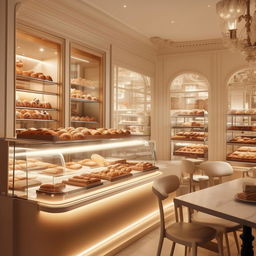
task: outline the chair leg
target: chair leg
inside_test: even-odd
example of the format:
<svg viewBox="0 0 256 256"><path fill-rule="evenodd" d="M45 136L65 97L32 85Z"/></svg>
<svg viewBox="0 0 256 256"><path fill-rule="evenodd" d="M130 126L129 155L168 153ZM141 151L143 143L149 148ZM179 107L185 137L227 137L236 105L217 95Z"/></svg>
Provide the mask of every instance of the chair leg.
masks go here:
<svg viewBox="0 0 256 256"><path fill-rule="evenodd" d="M223 247L223 235L224 234L220 233L216 235L216 237L218 248L219 256L224 256Z"/></svg>
<svg viewBox="0 0 256 256"><path fill-rule="evenodd" d="M230 252L230 248L229 244L228 235L227 233L224 233L225 238L226 242L227 250L228 256L231 256Z"/></svg>
<svg viewBox="0 0 256 256"><path fill-rule="evenodd" d="M163 243L164 238L161 233L160 237L157 251L157 256L160 256L161 254Z"/></svg>
<svg viewBox="0 0 256 256"><path fill-rule="evenodd" d="M171 256L175 255L174 254L175 247L176 243L174 242L173 241L170 255Z"/></svg>
<svg viewBox="0 0 256 256"><path fill-rule="evenodd" d="M184 256L187 256L187 246L185 246L185 251Z"/></svg>
<svg viewBox="0 0 256 256"><path fill-rule="evenodd" d="M194 244L192 246L192 256L197 256L197 246L198 245Z"/></svg>
<svg viewBox="0 0 256 256"><path fill-rule="evenodd" d="M233 233L236 245L238 253L239 256L240 250L237 234L236 231L233 231Z"/></svg>

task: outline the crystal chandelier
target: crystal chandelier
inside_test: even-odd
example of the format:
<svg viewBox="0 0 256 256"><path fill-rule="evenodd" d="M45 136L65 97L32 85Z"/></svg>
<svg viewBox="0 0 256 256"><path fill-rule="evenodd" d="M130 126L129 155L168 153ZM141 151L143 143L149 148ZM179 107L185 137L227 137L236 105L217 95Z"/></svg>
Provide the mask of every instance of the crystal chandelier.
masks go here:
<svg viewBox="0 0 256 256"><path fill-rule="evenodd" d="M235 48L242 52L246 56L246 60L255 64L256 62L256 0L222 0L217 3L216 8L217 12L221 18L223 22L223 34L226 44L230 47Z"/></svg>

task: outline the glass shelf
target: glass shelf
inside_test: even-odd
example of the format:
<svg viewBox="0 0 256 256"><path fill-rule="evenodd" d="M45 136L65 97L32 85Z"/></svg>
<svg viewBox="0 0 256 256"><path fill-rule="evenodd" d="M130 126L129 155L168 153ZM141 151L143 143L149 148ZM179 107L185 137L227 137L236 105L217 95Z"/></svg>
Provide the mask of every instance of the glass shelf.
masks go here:
<svg viewBox="0 0 256 256"><path fill-rule="evenodd" d="M59 120L45 119L25 119L17 118L16 121L29 121L44 122L56 122Z"/></svg>
<svg viewBox="0 0 256 256"><path fill-rule="evenodd" d="M44 108L30 107L26 107L16 106L16 109L24 109L33 110L48 111L58 111L58 109L52 108Z"/></svg>
<svg viewBox="0 0 256 256"><path fill-rule="evenodd" d="M71 101L74 101L88 103L101 103L98 101L88 100L84 99L76 98L71 98Z"/></svg>
<svg viewBox="0 0 256 256"><path fill-rule="evenodd" d="M52 95L56 96L60 95L58 93L50 92L41 91L26 89L16 89L17 92L21 92L30 93L37 94Z"/></svg>
<svg viewBox="0 0 256 256"><path fill-rule="evenodd" d="M32 82L42 83L46 85L59 85L59 83L53 81L41 79L33 77L28 76L18 75L16 73L16 79L21 81L25 81Z"/></svg>

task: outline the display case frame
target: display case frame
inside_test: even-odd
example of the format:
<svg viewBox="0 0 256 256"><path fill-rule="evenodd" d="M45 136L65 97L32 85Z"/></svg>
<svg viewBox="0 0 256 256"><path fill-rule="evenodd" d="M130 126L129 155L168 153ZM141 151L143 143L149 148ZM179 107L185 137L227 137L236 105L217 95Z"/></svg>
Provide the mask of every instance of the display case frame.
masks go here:
<svg viewBox="0 0 256 256"><path fill-rule="evenodd" d="M0 140L1 150L7 157L7 165L1 165L1 174L5 173L1 180L1 189L5 188L5 193L11 196L34 201L40 210L50 212L64 212L107 197L150 182L156 177L161 174L155 166L155 150L153 142L141 139L133 139L102 139L83 141L84 142L74 141L48 142L46 141L13 139L5 140ZM54 184L62 180L84 173L96 173L107 167L96 166L92 169L86 167L85 170L75 171L70 173L66 171L62 174L54 176L51 174L42 174L42 169L30 166L32 160L31 156L42 159L45 154L52 154L50 159L54 160L54 154L58 154L63 155L61 160L66 168L65 163L71 160L72 151L77 156L83 152L93 152L92 150L103 152L110 150L119 149L125 152L125 148L129 153L129 146L132 151L135 146L145 148L150 159L148 161L153 163L153 168L132 172L126 176L121 176L109 181L100 180L102 184L97 184L100 186L85 187L78 189L76 187L76 193L72 192L66 195L66 198L58 198L59 195L55 195L50 193L44 197L38 197L28 196L34 195L35 191L40 184L29 186L29 181L36 175L42 184L42 179L46 180L45 176L47 176L47 180L51 179L55 180ZM26 168L23 169L26 181L25 189L15 189L15 182L19 182L19 176L21 179L21 170L18 166L22 160L20 159L26 159ZM137 161L142 160L144 156L138 155ZM15 158L15 162L10 167L10 163ZM13 184L8 190L8 185ZM142 154L141 150L136 154ZM29 151L24 150L29 147ZM134 158L129 160L134 162ZM7 188L5 183L7 180ZM13 165L17 165L17 168Z"/></svg>

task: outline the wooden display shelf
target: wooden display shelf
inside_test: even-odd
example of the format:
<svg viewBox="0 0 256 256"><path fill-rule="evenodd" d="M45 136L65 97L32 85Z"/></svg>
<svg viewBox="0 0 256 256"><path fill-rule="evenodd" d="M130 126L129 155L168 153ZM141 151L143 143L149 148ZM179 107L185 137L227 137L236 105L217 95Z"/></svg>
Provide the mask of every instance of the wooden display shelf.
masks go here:
<svg viewBox="0 0 256 256"><path fill-rule="evenodd" d="M42 83L46 85L58 85L59 83L53 81L41 79L34 77L20 75L16 75L16 80L23 81L33 82Z"/></svg>
<svg viewBox="0 0 256 256"><path fill-rule="evenodd" d="M189 118L204 117L208 117L208 115L174 115L173 118L179 118L177 117L184 118Z"/></svg>
<svg viewBox="0 0 256 256"><path fill-rule="evenodd" d="M100 103L97 99L97 101L92 100L88 100L79 98L72 98L71 96L71 101L75 101L87 103Z"/></svg>
<svg viewBox="0 0 256 256"><path fill-rule="evenodd" d="M235 158L227 156L226 159L226 160L231 161L239 162L243 162L256 163L256 159L249 159L239 158Z"/></svg>
<svg viewBox="0 0 256 256"><path fill-rule="evenodd" d="M245 116L256 116L256 112L255 114L226 114L229 116L242 116L240 117Z"/></svg>
<svg viewBox="0 0 256 256"><path fill-rule="evenodd" d="M31 93L36 94L52 95L56 96L60 95L58 93L50 92L41 91L28 89L24 89L16 88L16 91L19 92Z"/></svg>
<svg viewBox="0 0 256 256"><path fill-rule="evenodd" d="M171 138L171 140L179 141L183 141L184 143L184 141L193 142L204 142L208 141L205 139L201 140L203 139L187 139L189 138L185 139L181 139L177 138L179 139Z"/></svg>
<svg viewBox="0 0 256 256"><path fill-rule="evenodd" d="M33 110L48 111L58 111L58 109L54 108L45 108L31 107L26 107L16 106L16 109L24 109Z"/></svg>

